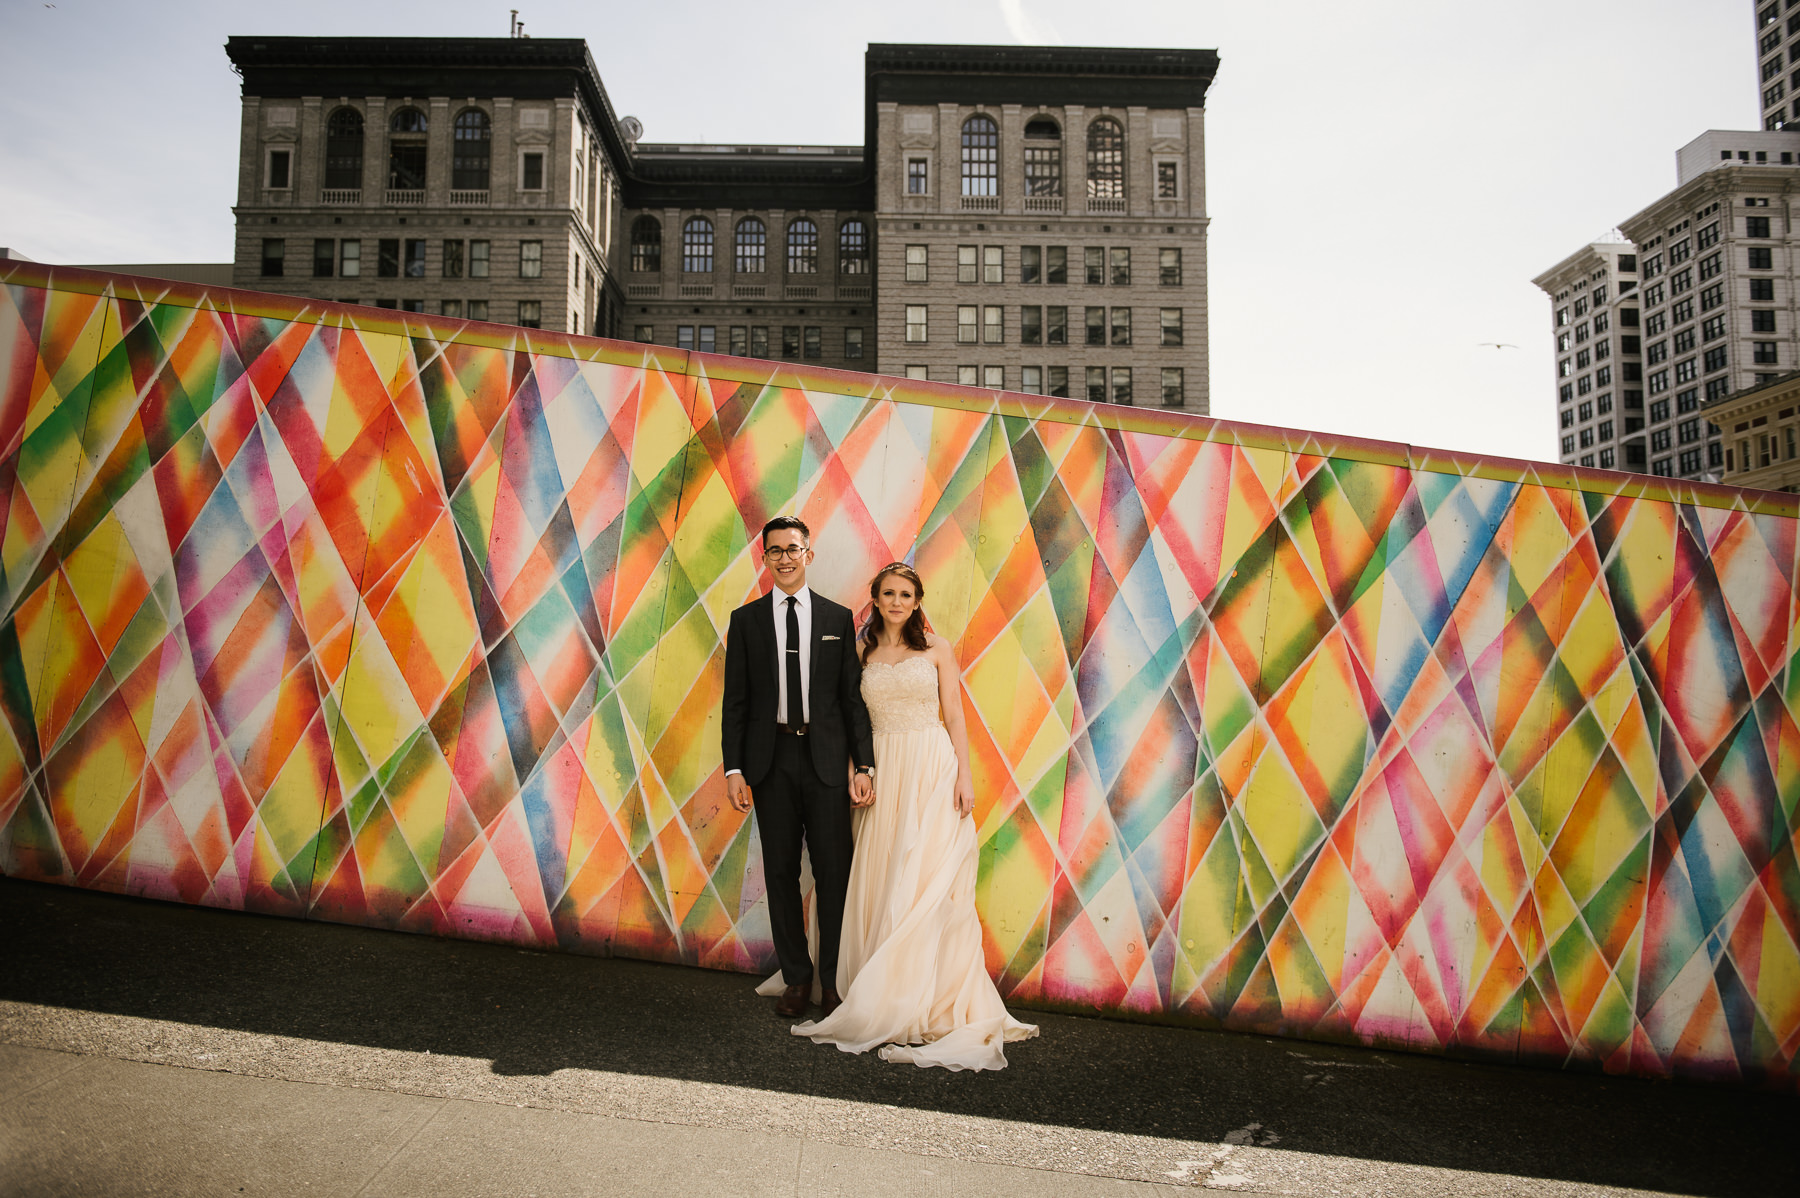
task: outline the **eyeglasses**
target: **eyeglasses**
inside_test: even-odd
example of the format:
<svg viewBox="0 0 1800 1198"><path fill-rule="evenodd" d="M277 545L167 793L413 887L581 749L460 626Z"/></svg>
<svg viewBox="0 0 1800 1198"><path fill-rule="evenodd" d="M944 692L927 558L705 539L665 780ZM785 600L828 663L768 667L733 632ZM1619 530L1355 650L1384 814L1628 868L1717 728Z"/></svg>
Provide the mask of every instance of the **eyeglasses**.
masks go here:
<svg viewBox="0 0 1800 1198"><path fill-rule="evenodd" d="M784 547L779 546L766 548L764 552L765 558L782 559L797 559L803 554L809 551L809 546Z"/></svg>

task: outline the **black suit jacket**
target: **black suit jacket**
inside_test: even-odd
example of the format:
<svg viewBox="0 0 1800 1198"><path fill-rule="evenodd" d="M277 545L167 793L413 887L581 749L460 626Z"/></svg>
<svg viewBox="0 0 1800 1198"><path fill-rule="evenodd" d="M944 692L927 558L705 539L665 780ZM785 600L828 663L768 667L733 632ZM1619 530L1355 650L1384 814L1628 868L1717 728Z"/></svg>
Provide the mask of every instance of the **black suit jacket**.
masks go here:
<svg viewBox="0 0 1800 1198"><path fill-rule="evenodd" d="M856 652L852 612L813 590L811 597L807 748L820 779L830 785L845 785L851 760L859 766L874 764L870 719L860 693L861 662ZM723 769L740 771L753 788L767 775L773 758L779 687L773 594L766 594L732 612L728 625L721 727Z"/></svg>

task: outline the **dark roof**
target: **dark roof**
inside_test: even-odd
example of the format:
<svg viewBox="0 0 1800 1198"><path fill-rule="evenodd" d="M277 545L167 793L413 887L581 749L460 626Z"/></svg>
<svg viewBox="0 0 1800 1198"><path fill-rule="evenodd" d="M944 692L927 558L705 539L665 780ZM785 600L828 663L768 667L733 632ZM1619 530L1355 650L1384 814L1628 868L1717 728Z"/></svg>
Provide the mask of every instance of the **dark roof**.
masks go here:
<svg viewBox="0 0 1800 1198"><path fill-rule="evenodd" d="M242 80L244 95L267 97L352 95L477 96L506 95L529 100L579 95L586 103L595 129L620 167L630 159L617 125L617 118L584 39L408 37L280 37L234 36L227 39L225 51Z"/></svg>
<svg viewBox="0 0 1800 1198"><path fill-rule="evenodd" d="M856 210L873 208L875 192L862 147L664 146L638 145L623 198L627 207L650 208L678 207L683 208L710 207Z"/></svg>

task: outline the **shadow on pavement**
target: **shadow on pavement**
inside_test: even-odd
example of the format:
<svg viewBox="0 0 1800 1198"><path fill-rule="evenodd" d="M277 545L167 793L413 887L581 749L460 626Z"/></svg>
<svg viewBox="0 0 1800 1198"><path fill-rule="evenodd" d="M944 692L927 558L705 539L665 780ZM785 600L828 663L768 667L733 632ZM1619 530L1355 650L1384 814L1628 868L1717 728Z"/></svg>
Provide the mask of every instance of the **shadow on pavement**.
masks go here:
<svg viewBox="0 0 1800 1198"><path fill-rule="evenodd" d="M1253 1122L1278 1133L1282 1149L1453 1169L1707 1195L1759 1195L1787 1191L1793 1171L1784 1147L1800 1119L1800 1097L1766 1092L1608 1078L1059 1015L1037 1015L1043 1038L1008 1047L1012 1067L998 1074L952 1074L849 1056L790 1035L746 976L615 959L601 959L186 907L0 878L0 999L334 1043L489 1059L498 1074L542 1074L572 1068L699 1081L1091 1130L1215 1142Z"/></svg>

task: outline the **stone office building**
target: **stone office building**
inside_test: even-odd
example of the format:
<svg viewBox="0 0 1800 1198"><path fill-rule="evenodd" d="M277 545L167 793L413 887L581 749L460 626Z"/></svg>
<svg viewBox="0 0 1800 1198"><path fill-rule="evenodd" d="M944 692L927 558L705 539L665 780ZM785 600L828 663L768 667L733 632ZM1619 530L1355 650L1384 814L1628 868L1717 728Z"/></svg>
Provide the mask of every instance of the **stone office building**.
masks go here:
<svg viewBox="0 0 1800 1198"><path fill-rule="evenodd" d="M605 286L619 200L619 165L627 153L585 43L580 40L232 37L225 51L244 82L233 282L241 287L421 312L578 332L615 331L618 293Z"/></svg>
<svg viewBox="0 0 1800 1198"><path fill-rule="evenodd" d="M636 119L619 120L580 40L232 38L227 50L244 79L236 280L243 287L618 337L700 350L1203 413L1208 410L1204 99L1218 62L1213 51L874 45L865 55L864 146L642 144Z"/></svg>

